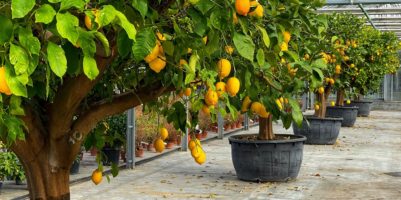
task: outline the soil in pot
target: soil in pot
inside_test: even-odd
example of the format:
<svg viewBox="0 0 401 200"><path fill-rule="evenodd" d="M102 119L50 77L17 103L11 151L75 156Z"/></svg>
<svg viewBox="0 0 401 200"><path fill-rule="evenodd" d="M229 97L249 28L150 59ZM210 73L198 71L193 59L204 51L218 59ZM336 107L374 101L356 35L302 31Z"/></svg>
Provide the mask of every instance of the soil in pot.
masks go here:
<svg viewBox="0 0 401 200"><path fill-rule="evenodd" d="M330 117L320 118L313 116L305 116L301 127L294 123L292 124L293 130L295 135L301 135L306 137L307 139L305 143L310 144L327 145L335 143L339 134L341 126L342 118L338 118Z"/></svg>
<svg viewBox="0 0 401 200"><path fill-rule="evenodd" d="M344 119L343 120L341 123L341 126L346 127L352 127L355 123L357 116L358 111L358 107L354 107L338 106L327 106L326 111L326 116L340 117Z"/></svg>
<svg viewBox="0 0 401 200"><path fill-rule="evenodd" d="M228 137L231 145L232 153L232 159L237 176L240 180L261 182L272 181L288 181L297 177L300 169L303 157L303 144L306 139L304 136L284 135L276 134L275 140L257 140L257 134L251 135L237 135Z"/></svg>

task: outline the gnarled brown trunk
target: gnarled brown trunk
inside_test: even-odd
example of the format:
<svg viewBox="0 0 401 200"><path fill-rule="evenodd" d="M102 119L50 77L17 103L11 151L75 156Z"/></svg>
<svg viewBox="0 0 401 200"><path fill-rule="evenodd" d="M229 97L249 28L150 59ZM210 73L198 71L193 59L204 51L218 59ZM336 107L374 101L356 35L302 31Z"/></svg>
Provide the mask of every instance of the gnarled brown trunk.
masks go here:
<svg viewBox="0 0 401 200"><path fill-rule="evenodd" d="M259 132L258 139L263 140L273 140L275 137L273 133L272 124L272 115L270 114L268 118L264 118L260 117L259 122Z"/></svg>
<svg viewBox="0 0 401 200"><path fill-rule="evenodd" d="M344 106L344 96L345 92L344 89L339 89L338 91L337 89L336 104L338 106Z"/></svg>
<svg viewBox="0 0 401 200"><path fill-rule="evenodd" d="M320 103L318 111L316 108L315 110L315 114L314 114L315 116L320 118L324 118L326 113L326 106L327 108L326 101L326 96L323 92L323 94L316 93L317 97L317 101Z"/></svg>

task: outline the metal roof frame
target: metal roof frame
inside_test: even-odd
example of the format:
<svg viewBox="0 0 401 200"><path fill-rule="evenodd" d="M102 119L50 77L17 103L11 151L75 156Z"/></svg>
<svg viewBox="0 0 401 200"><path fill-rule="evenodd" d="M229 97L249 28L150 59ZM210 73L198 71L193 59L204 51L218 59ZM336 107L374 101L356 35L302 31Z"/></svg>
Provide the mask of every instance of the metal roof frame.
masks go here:
<svg viewBox="0 0 401 200"><path fill-rule="evenodd" d="M327 0L326 5L322 8L318 9L319 13L347 12L349 12L358 16L365 16L368 24L379 30L384 31L393 31L401 40L401 0Z"/></svg>

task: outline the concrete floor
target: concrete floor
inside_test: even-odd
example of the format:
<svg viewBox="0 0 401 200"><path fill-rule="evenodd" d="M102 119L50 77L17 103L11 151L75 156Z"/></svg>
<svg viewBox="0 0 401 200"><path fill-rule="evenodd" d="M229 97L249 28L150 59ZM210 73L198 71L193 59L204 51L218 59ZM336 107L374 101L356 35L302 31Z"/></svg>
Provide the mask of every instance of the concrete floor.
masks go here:
<svg viewBox="0 0 401 200"><path fill-rule="evenodd" d="M85 182L71 187L71 198L80 200L94 199L98 200L103 199L117 200L130 199L249 199L378 199L401 199L401 177L389 176L385 173L401 172L401 112L373 111L369 118L358 118L354 128L342 128L338 142L331 146L323 146L305 145L303 163L298 179L290 182L282 183L252 183L240 181L236 178L235 172L231 160L231 150L227 139L210 141L202 145L207 153L207 161L204 165L200 166L195 163L188 152L177 152L137 167L133 170L122 170L117 178L112 178L110 184L105 180L97 186L90 182ZM275 133L292 133L292 129L285 130L276 124L274 128ZM248 132L256 132L258 128L254 128Z"/></svg>

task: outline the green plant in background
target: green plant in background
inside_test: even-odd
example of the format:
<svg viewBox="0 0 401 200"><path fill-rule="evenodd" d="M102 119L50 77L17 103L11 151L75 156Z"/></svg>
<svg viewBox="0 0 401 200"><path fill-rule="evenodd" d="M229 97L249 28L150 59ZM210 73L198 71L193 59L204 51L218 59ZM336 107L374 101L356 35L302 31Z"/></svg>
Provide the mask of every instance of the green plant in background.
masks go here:
<svg viewBox="0 0 401 200"><path fill-rule="evenodd" d="M0 180L3 180L8 177L12 178L14 180L18 179L21 180L25 180L25 175L24 170L17 156L12 152L0 152Z"/></svg>

